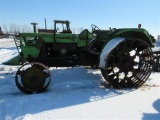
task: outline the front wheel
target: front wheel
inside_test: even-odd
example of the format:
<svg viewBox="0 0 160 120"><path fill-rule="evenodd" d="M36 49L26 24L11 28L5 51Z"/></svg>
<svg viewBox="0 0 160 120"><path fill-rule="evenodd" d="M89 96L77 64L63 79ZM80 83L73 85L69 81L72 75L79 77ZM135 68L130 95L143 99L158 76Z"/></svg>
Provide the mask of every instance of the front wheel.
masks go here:
<svg viewBox="0 0 160 120"><path fill-rule="evenodd" d="M32 63L27 63L21 66L18 70L15 77L15 81L18 88L18 89L24 93L29 94L34 93L38 93L43 92L47 89L49 85L51 80L51 76L50 72L46 66L41 63L35 62L30 62Z"/></svg>

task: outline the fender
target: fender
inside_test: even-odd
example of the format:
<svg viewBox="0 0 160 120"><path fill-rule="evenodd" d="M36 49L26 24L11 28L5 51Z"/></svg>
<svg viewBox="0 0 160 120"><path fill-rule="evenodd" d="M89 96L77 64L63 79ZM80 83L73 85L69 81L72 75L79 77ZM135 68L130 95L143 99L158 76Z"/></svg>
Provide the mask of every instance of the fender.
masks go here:
<svg viewBox="0 0 160 120"><path fill-rule="evenodd" d="M107 57L112 49L116 47L119 43L125 40L127 38L120 37L116 37L118 38L113 38L113 39L109 41L103 49L100 56L99 68L105 69L105 65L106 61L105 63Z"/></svg>

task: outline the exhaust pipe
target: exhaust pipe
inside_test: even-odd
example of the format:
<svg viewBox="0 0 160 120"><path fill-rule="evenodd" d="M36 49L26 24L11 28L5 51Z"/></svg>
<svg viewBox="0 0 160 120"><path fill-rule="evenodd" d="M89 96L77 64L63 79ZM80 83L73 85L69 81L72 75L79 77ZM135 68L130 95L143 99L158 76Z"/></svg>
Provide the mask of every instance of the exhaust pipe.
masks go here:
<svg viewBox="0 0 160 120"><path fill-rule="evenodd" d="M34 33L36 33L36 25L39 23L32 23L30 24L34 26L33 27Z"/></svg>
<svg viewBox="0 0 160 120"><path fill-rule="evenodd" d="M45 29L47 29L46 17L45 19L44 17L45 21Z"/></svg>

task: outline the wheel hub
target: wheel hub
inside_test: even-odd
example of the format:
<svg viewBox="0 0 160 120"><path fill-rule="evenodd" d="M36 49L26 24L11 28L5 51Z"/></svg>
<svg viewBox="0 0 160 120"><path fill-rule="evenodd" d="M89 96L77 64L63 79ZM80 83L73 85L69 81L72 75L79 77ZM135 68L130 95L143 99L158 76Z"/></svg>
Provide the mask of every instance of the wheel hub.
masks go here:
<svg viewBox="0 0 160 120"><path fill-rule="evenodd" d="M15 79L16 84L19 89L20 90L25 93L27 94L43 92L44 91L47 89L50 83L51 79L50 71L48 70L47 66L46 66L41 63L35 62L30 62L32 63L27 63L22 65L18 70L16 74Z"/></svg>
<svg viewBox="0 0 160 120"><path fill-rule="evenodd" d="M24 73L22 77L22 82L24 86L24 87L28 88L32 90L42 89L45 81L45 76L43 71L36 67L30 67L32 68L28 68Z"/></svg>
<svg viewBox="0 0 160 120"><path fill-rule="evenodd" d="M124 56L126 57L122 57L120 60L119 65L119 69L124 72L127 72L132 70L134 65L134 60L129 56Z"/></svg>

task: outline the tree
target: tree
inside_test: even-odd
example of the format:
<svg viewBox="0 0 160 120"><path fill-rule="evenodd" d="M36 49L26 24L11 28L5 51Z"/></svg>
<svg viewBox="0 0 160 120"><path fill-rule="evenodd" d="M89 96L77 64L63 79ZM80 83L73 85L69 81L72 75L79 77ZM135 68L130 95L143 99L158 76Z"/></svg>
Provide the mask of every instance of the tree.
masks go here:
<svg viewBox="0 0 160 120"><path fill-rule="evenodd" d="M21 28L21 32L24 32L22 33L27 32L31 32L31 29L28 25L24 24L26 25L22 25Z"/></svg>
<svg viewBox="0 0 160 120"><path fill-rule="evenodd" d="M7 25L3 24L2 27L4 33L7 34L9 33Z"/></svg>

